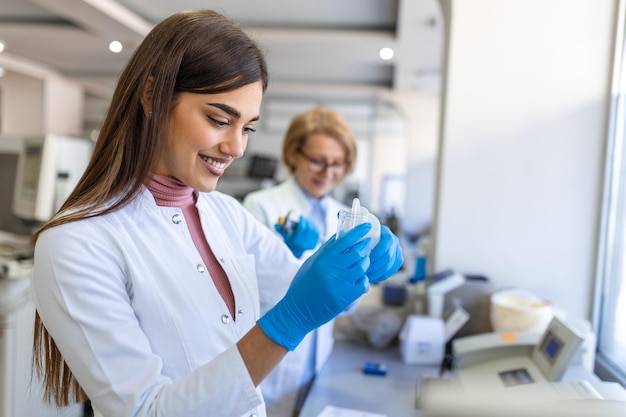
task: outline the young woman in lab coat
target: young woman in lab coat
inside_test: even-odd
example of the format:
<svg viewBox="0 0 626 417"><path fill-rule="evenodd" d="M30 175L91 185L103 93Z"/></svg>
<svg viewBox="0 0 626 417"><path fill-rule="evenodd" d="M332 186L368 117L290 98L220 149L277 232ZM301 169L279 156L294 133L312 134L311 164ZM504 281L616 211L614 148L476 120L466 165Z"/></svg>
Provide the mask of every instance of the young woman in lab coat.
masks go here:
<svg viewBox="0 0 626 417"><path fill-rule="evenodd" d="M265 59L259 47L234 23L210 9L180 12L158 24L141 43L122 72L87 170L59 212L36 233L32 292L37 311L33 358L37 376L42 378L47 399L60 406L90 398L96 416L115 417L172 416L267 416L258 384L305 335L342 312L365 292L369 283L383 280L398 269L402 256L394 235L372 248L371 239L363 239L369 227L363 224L338 239L332 238L301 266L281 240L230 197L213 190L232 160L242 156L257 119L268 78ZM272 279L272 291L258 283Z"/></svg>
<svg viewBox="0 0 626 417"><path fill-rule="evenodd" d="M313 108L294 117L285 135L282 150L282 159L290 174L289 178L276 186L250 193L244 199L243 204L254 216L282 237L294 254L304 261L309 256L336 232L339 210L351 210L329 194L352 170L356 161L357 149L355 138L346 120L337 112L329 108ZM274 417L290 417L299 411L313 378L330 355L334 341L332 320L306 336L297 349L289 353L261 384L269 414ZM298 223L294 231L287 232L278 219L287 215ZM386 234L390 231L385 228L382 233Z"/></svg>

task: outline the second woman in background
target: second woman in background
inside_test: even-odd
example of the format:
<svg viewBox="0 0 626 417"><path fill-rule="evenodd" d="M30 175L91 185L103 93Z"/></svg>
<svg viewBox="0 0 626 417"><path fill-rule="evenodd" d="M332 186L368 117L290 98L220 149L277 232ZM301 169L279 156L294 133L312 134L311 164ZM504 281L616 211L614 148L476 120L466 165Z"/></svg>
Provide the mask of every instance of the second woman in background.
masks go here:
<svg viewBox="0 0 626 417"><path fill-rule="evenodd" d="M282 150L282 159L290 174L288 179L274 187L253 192L247 195L243 202L244 206L261 221L281 235L296 257L304 261L321 244L336 232L338 211L350 209L331 196L331 192L353 169L356 161L357 149L355 138L345 119L336 111L326 108L314 108L294 117L285 135ZM333 321L308 334L299 346L284 359L261 384L269 415L275 417L290 417L299 411L314 376L329 356L333 345ZM294 232L277 219L286 217L297 222Z"/></svg>

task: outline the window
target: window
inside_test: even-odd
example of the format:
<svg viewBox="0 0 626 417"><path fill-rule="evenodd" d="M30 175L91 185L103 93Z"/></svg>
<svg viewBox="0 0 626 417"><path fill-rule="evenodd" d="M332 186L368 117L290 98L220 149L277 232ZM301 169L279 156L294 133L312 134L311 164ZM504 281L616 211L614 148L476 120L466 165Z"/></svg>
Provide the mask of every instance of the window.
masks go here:
<svg viewBox="0 0 626 417"><path fill-rule="evenodd" d="M596 371L601 378L619 382L626 387L626 78L624 14L625 2L621 0L616 42L610 124L607 144L602 214L599 241L596 293L594 303L594 324L598 339Z"/></svg>

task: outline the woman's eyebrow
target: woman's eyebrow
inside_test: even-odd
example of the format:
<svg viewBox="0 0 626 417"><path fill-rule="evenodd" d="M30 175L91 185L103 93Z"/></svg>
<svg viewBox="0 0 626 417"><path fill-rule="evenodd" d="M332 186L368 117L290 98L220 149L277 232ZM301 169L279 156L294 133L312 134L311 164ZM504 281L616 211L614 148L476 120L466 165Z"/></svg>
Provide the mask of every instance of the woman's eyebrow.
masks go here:
<svg viewBox="0 0 626 417"><path fill-rule="evenodd" d="M239 111L232 107L226 104L222 103L206 103L207 105L219 108L220 109L233 117L237 119L241 119L241 114ZM257 116L253 118L249 121L255 121L259 120L259 116Z"/></svg>

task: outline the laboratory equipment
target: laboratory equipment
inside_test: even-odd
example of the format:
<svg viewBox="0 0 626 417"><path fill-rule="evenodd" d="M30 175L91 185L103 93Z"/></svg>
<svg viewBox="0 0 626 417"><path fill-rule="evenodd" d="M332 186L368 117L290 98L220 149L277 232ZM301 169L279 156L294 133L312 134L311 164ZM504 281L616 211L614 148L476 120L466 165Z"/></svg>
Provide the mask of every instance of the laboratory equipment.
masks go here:
<svg viewBox="0 0 626 417"><path fill-rule="evenodd" d="M18 235L0 230L0 279L16 279L29 278L31 274L33 265L32 256L32 249L29 236L23 235Z"/></svg>
<svg viewBox="0 0 626 417"><path fill-rule="evenodd" d="M584 338L573 328L558 318L554 317L542 335L523 332L518 333L498 332L469 336L453 340L453 349L456 359L459 379L467 383L480 382L497 386L537 382L556 381L560 380L574 359L581 359L583 354L579 350Z"/></svg>
<svg viewBox="0 0 626 417"><path fill-rule="evenodd" d="M417 315L409 315L406 320L399 335L400 347L400 352L403 362L410 364L437 365L441 364L445 353L445 324L443 318L432 317Z"/></svg>
<svg viewBox="0 0 626 417"><path fill-rule="evenodd" d="M408 282L412 283L416 283L425 280L428 274L428 255L430 243L430 239L425 236L418 239L416 251L415 256L415 263L413 273L413 275Z"/></svg>
<svg viewBox="0 0 626 417"><path fill-rule="evenodd" d="M588 417L592 416L613 417L623 417L626 412L626 392L618 383L583 379L520 385L514 388L504 388L500 390L485 387L479 383L472 387L461 386L452 379L425 377L419 384L419 390L416 394L416 404L421 416L430 417Z"/></svg>
<svg viewBox="0 0 626 417"><path fill-rule="evenodd" d="M443 318L446 306L446 301L450 302L450 297L446 297L449 293L465 284L466 280L465 276L457 272L449 271L449 273L442 273L433 278L432 282L428 282L426 291L427 295L428 309L428 315L434 317Z"/></svg>
<svg viewBox="0 0 626 417"><path fill-rule="evenodd" d="M425 316L414 314L408 316L399 335L400 345L400 352L404 362L410 364L415 364L440 365L445 357L446 344L451 340L470 318L470 314L458 305L453 312L446 318Z"/></svg>
<svg viewBox="0 0 626 417"><path fill-rule="evenodd" d="M378 362L366 361L363 365L362 372L365 374L375 375L382 376L387 376L387 368L386 364L382 362Z"/></svg>
<svg viewBox="0 0 626 417"><path fill-rule="evenodd" d="M277 168L278 164L278 160L276 157L256 154L251 156L250 160L247 174L249 178L264 179L273 179L275 175Z"/></svg>
<svg viewBox="0 0 626 417"><path fill-rule="evenodd" d="M526 417L566 417L598 415L607 416L622 416L626 410L626 391L617 383L600 381L594 374L586 370L580 362L582 338L575 328L555 316L542 334L527 332L498 332L468 336L452 340L453 350L456 357L456 370L448 379L434 378L423 382L418 402L421 410L429 417L507 416Z"/></svg>
<svg viewBox="0 0 626 417"><path fill-rule="evenodd" d="M294 220L294 217L299 218L299 216L292 216L292 209L286 215L278 218L277 223L284 232L290 234L294 232L298 224L298 220Z"/></svg>
<svg viewBox="0 0 626 417"><path fill-rule="evenodd" d="M426 309L428 316L448 319L460 307L470 315L468 319L459 330L456 337L488 332L492 331L489 318L490 308L490 297L493 292L493 285L488 278L481 275L469 274L463 274L450 270L438 273L414 284L417 289L422 282L426 301Z"/></svg>
<svg viewBox="0 0 626 417"><path fill-rule="evenodd" d="M89 161L93 147L92 142L86 139L48 134L22 138L22 144L20 152L14 190L12 209L15 215L23 220L41 222L47 221L58 209L60 205L70 193L82 175Z"/></svg>
<svg viewBox="0 0 626 417"><path fill-rule="evenodd" d="M498 290L491 295L491 299L490 320L494 331L527 332L541 333L545 330L553 316L553 307L551 302L540 297L529 291L515 288Z"/></svg>
<svg viewBox="0 0 626 417"><path fill-rule="evenodd" d="M380 222L376 216L369 212L366 208L361 206L359 198L354 198L352 204L351 211L342 210L338 212L337 238L341 237L348 231L360 224L368 222L372 223L372 228L368 234L365 236L373 239L373 248L380 240L381 227Z"/></svg>

